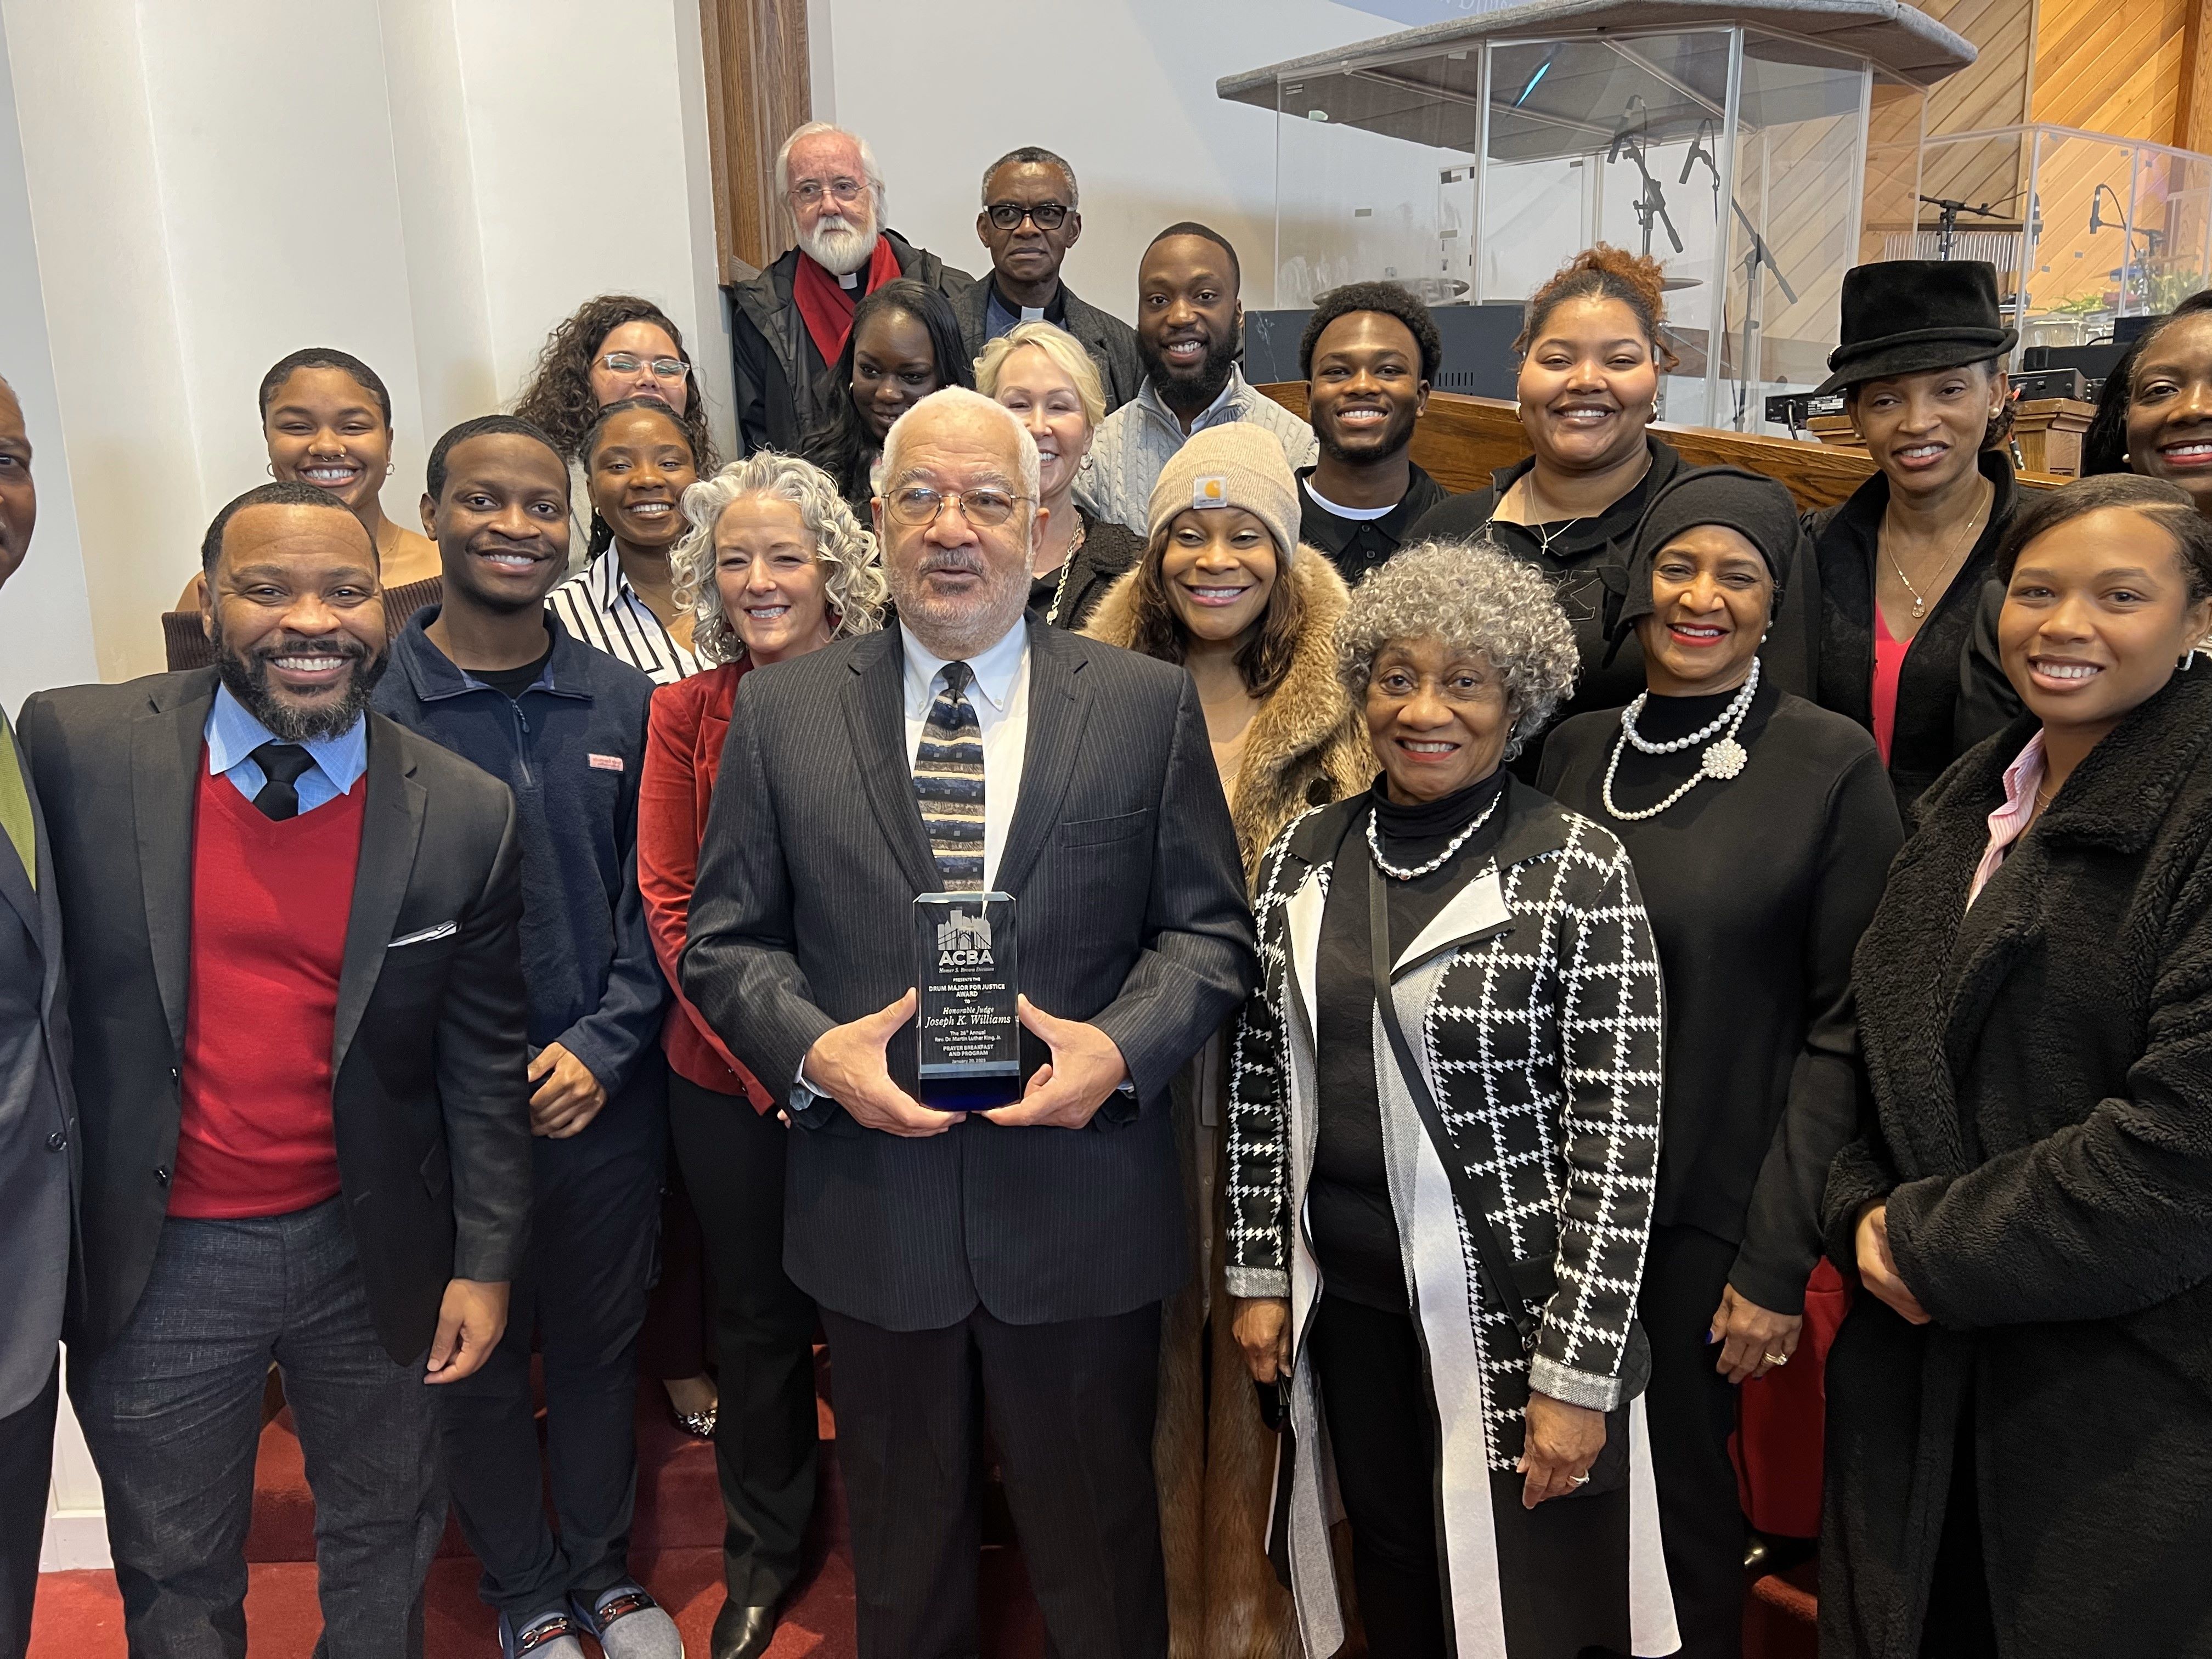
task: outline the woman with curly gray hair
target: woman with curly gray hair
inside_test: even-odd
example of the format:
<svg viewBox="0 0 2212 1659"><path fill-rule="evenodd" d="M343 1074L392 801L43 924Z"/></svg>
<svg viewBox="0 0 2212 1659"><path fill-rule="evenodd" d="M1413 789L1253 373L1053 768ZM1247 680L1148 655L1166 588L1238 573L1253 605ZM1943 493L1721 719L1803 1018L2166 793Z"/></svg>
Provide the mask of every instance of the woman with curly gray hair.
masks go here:
<svg viewBox="0 0 2212 1659"><path fill-rule="evenodd" d="M713 1434L728 1521L725 1552L727 1602L714 1631L717 1652L773 1625L775 1606L797 1574L815 1487L816 1427L811 1350L815 1311L781 1270L783 1145L775 1097L746 1073L678 988L662 1038L668 1060L672 1180L689 1188L714 1291L711 1316L720 1392L700 1426ZM807 462L763 450L690 486L680 503L689 527L672 554L677 603L692 617L692 644L706 671L658 690L652 702L639 798L638 878L657 956L674 988L702 837L738 680L752 670L809 653L841 635L877 629L887 592L873 536L856 521L831 477Z"/></svg>
<svg viewBox="0 0 2212 1659"><path fill-rule="evenodd" d="M1575 635L1541 574L1500 550L1429 543L1407 549L1354 592L1339 629L1341 670L1382 772L1371 790L1304 815L1276 839L1264 860L1256 908L1266 977L1236 1031L1230 1114L1229 1285L1246 1364L1290 1425L1272 1553L1287 1562L1306 1650L1334 1653L1346 1640L1328 1534L1332 1492L1349 1517L1358 1606L1374 1658L1569 1659L1590 1649L1661 1654L1675 1647L1639 1399L1650 1355L1634 1317L1657 1165L1662 1002L1657 956L1629 860L1614 836L1516 780L1502 765L1570 694L1578 663Z"/></svg>

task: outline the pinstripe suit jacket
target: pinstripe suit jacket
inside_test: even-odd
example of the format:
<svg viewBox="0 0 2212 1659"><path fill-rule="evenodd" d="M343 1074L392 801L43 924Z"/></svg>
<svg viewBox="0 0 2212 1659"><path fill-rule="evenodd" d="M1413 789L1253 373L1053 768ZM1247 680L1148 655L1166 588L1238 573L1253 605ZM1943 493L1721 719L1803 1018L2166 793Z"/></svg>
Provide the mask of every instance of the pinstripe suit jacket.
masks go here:
<svg viewBox="0 0 2212 1659"><path fill-rule="evenodd" d="M1193 684L1181 669L1047 627L1032 613L1028 727L1021 787L994 885L1016 896L1023 989L1041 1009L1097 1024L1120 1046L1138 1097L1110 1100L1085 1130L1001 1127L975 1117L933 1139L905 1139L863 1127L839 1108L809 1113L789 1137L785 1261L793 1279L829 1309L894 1330L941 1329L981 1306L1005 1322L1030 1323L1114 1315L1166 1297L1188 1277L1181 1181L1169 1113L1169 1080L1257 982L1254 939L1235 840ZM902 644L896 626L748 674L740 684L702 847L681 975L686 994L756 1076L784 1084L822 1032L895 1001L915 981L913 897L939 886L904 754ZM911 1091L917 1055L910 1027L891 1039L891 1075Z"/></svg>

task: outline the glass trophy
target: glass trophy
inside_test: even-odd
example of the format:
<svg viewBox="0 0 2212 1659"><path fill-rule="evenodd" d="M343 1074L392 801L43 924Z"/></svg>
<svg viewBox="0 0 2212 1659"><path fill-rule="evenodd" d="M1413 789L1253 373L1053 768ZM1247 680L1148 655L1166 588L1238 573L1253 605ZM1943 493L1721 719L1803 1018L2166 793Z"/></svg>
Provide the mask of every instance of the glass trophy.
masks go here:
<svg viewBox="0 0 2212 1659"><path fill-rule="evenodd" d="M918 895L915 901L919 967L918 1098L937 1111L966 1111L1011 1104L1021 1096L1021 1031L1016 1007L1018 988L1012 895L998 892L938 892Z"/></svg>

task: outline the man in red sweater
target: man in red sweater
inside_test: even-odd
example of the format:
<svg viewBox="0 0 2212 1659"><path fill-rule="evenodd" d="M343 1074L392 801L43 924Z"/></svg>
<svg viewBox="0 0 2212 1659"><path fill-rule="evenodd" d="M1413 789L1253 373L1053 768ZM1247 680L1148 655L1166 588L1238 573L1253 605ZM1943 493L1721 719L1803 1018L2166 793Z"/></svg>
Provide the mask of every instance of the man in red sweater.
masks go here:
<svg viewBox="0 0 2212 1659"><path fill-rule="evenodd" d="M497 1345L526 1234L531 1187L516 824L507 787L367 709L388 653L374 544L343 502L311 485L278 483L247 493L217 515L204 546L214 668L40 694L25 706L21 735L46 811L81 1009L76 1072L84 1152L80 1294L66 1325L71 1396L100 1472L131 1651L242 1656L252 1468L266 1370L280 1367L316 1499L324 1642L331 1659L398 1659L421 1652L421 1583L444 1524L429 1387L468 1376Z"/></svg>

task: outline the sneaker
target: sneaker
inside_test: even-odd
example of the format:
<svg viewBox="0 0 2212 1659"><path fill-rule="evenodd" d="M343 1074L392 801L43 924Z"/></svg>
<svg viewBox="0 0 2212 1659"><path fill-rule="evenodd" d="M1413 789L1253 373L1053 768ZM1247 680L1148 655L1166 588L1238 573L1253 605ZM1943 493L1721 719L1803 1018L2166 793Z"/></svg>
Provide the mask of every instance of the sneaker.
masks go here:
<svg viewBox="0 0 2212 1659"><path fill-rule="evenodd" d="M566 1611L556 1609L534 1615L517 1625L506 1613L500 1615L499 1633L503 1659L586 1659L576 1622Z"/></svg>
<svg viewBox="0 0 2212 1659"><path fill-rule="evenodd" d="M684 1659L684 1650L676 1623L641 1585L626 1581L600 1593L588 1606L580 1599L571 1597L571 1607L584 1628L599 1640L607 1659Z"/></svg>

